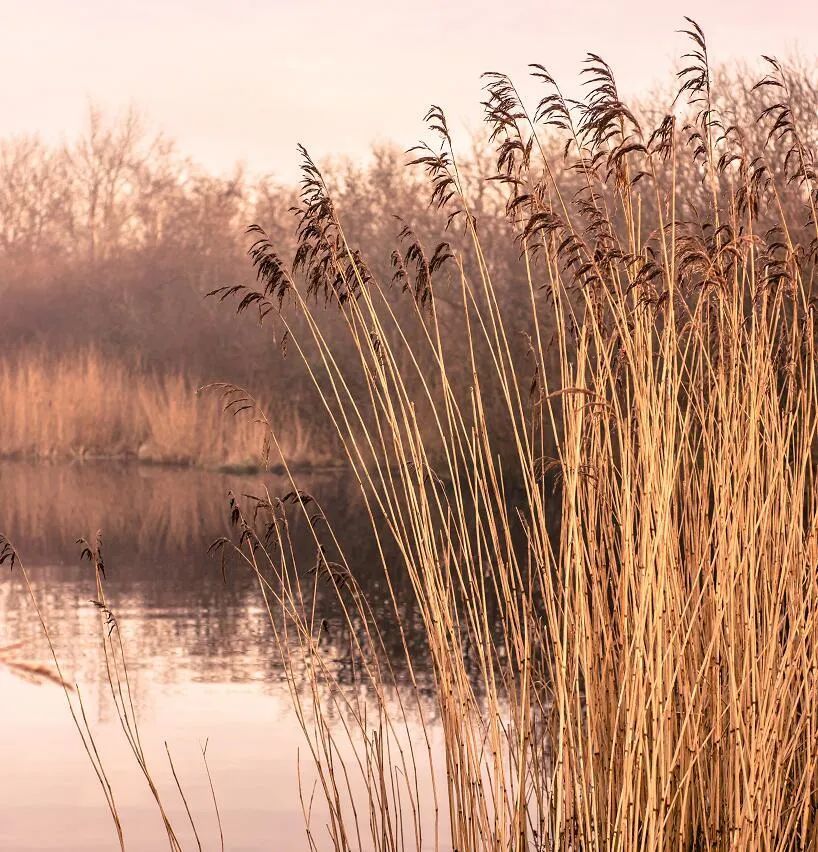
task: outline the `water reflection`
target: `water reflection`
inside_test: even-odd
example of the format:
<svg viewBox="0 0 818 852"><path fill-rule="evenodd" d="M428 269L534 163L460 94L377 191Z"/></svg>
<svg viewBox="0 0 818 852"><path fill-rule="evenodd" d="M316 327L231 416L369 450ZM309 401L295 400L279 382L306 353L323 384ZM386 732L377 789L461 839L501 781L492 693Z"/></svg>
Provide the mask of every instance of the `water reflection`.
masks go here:
<svg viewBox="0 0 818 852"><path fill-rule="evenodd" d="M175 750L174 760L208 838L216 837L198 746L206 739L230 849L300 848L304 845L296 773L296 751L301 740L279 668L268 618L252 574L231 567L224 582L219 563L206 553L208 542L229 532L226 493L285 493L291 486L281 475L245 476L111 464L41 465L10 462L0 464L0 529L14 542L28 569L68 680L78 683L121 800L129 849L162 848L161 824L125 750L104 677L92 568L80 561L76 539L102 530L109 596L124 639L143 736L159 759L166 738ZM6 769L0 782L0 849L110 849L114 840L99 792L57 686L27 682L0 661L0 686L3 702L0 749ZM393 606L382 579L377 555L352 484L342 474L316 473L300 477L299 484L319 499L341 536L347 556L382 623L388 625ZM14 646L13 659L39 665L49 661L48 650L17 571L0 581L0 647ZM412 610L410 588L396 579L409 643L422 655L422 630ZM307 566L315 559L307 524L294 520L295 545ZM333 620L328 589L325 614L338 647L331 649L343 677L344 639ZM173 814L185 822L180 801ZM162 779L169 781L166 765L160 762Z"/></svg>
<svg viewBox="0 0 818 852"><path fill-rule="evenodd" d="M97 643L96 620L87 618L94 591L93 570L81 560L76 538L102 532L109 600L119 619L137 668L150 668L156 678L170 683L183 677L206 681L275 683L275 665L268 616L251 573L234 564L223 578L219 560L207 555L208 544L219 536L230 535L226 494L285 493L291 486L282 475L236 476L195 471L96 464L59 466L6 463L0 465L0 523L29 568L35 590L58 641L67 667L81 680L94 676L86 642ZM341 536L345 552L376 613L383 613L387 624L392 610L371 535L366 535L353 485L341 474L325 473L304 475L298 483L318 497ZM0 602L4 639L47 651L18 576L12 574L0 586ZM299 563L307 567L315 563L314 544L306 524L296 510L291 526ZM412 593L397 577L397 593L409 607ZM326 615L332 627L332 593L326 589Z"/></svg>

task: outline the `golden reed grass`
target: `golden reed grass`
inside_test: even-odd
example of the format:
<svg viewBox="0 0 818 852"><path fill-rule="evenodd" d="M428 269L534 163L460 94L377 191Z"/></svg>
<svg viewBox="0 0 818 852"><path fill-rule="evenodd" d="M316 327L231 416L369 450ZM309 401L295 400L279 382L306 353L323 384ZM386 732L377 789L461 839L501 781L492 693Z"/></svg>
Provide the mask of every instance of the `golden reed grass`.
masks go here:
<svg viewBox="0 0 818 852"><path fill-rule="evenodd" d="M690 22L691 49L680 77L689 118L677 120L677 101L654 130L645 130L619 97L612 72L595 54L586 63L589 92L581 105L568 102L542 65L532 68L546 93L530 112L505 75L487 74L485 107L497 153L497 181L508 193L509 229L528 271L529 320L525 328L511 325L463 186L444 113L434 106L427 117L437 143L418 148L413 159L430 175L433 203L470 241L469 257L443 243L428 252L412 233L395 258L397 288L378 283L347 235L320 172L305 153L295 263L286 265L262 232L251 252L260 284L217 293L286 327L291 351L320 353L304 360L357 480L388 585L400 571L411 579L434 677L434 730L412 667L419 661L404 644L410 690L401 689L384 643L385 631L404 632L399 601L391 624L376 620L327 514L290 472L292 490L231 506L237 539L216 544L245 563L259 581L316 780L302 789L308 848L396 850L804 850L818 847L818 497L815 480L818 397L813 282L818 236L818 185L813 156L788 104L787 69L773 61L759 87L770 99L761 119L770 129L770 150L746 150L744 135L722 118L714 95L704 35ZM348 631L355 680L343 680L322 639L327 624L315 604L317 583L329 583ZM337 306L358 359L339 361L323 334L324 302ZM308 571L295 557L288 521L294 510L309 516L317 556ZM703 181L696 197L679 197L675 176L682 157L693 158ZM512 444L499 446L484 414L500 402ZM395 316L397 298L412 299L420 343ZM514 357L513 336L528 334L528 367ZM585 183L579 194L561 191L566 169ZM447 328L457 322L467 346L453 350ZM327 812L320 826L311 818L317 796ZM452 379L465 358L469 380Z"/></svg>
<svg viewBox="0 0 818 852"><path fill-rule="evenodd" d="M680 93L690 104L685 122L669 114L650 132L620 100L610 68L593 54L585 67L590 89L583 104L569 104L543 66L532 68L546 94L530 112L504 74L487 74L485 107L497 151L497 179L507 190L510 231L527 266L530 319L523 329L508 322L501 283L493 279L460 177L444 112L433 106L427 119L437 142L414 151L432 182L432 202L472 239L469 260L442 243L429 252L415 239L393 259L403 294L374 280L361 253L350 245L321 173L305 153L296 257L290 269L259 229L252 256L261 285L215 293L283 323L302 352L286 306L302 315L322 359L305 361L359 481L387 580L407 571L413 583L435 677L435 711L443 746L433 749L430 728L414 742L380 631L402 631L400 605L391 624L374 621L350 563L312 495L297 491L234 510L235 551L259 578L316 773L314 790L331 815L324 826L313 825L306 805L308 844L315 849L595 850L808 849L818 848L818 500L815 481L818 392L813 281L818 243L818 185L813 156L788 105L787 68L772 60L759 88L768 104L759 120L770 129L769 150L751 151L718 111L702 31L692 21ZM342 684L321 642L324 625L313 604L316 582L334 585L367 694ZM312 518L317 556L311 573L298 572L287 537L292 506ZM339 362L322 332L325 302L337 305L358 352L357 363ZM681 157L693 158L703 181L697 198L679 197L674 175ZM500 399L513 438L511 448L497 445L484 413ZM421 345L395 317L395 298L414 298ZM451 301L457 293L466 351L450 349ZM528 334L529 366L513 357L512 336ZM579 195L562 193L566 168L586 183ZM452 378L453 367L465 358L472 378L464 387ZM558 531L548 520L557 502Z"/></svg>
<svg viewBox="0 0 818 852"><path fill-rule="evenodd" d="M108 360L92 348L72 356L50 357L41 351L17 353L14 358L0 362L0 448L4 457L45 458L134 457L146 462L207 466L258 466L263 427L248 418L225 420L218 394L198 392L195 382L181 373L156 374L118 360ZM275 407L287 427L288 449L299 461L315 464L327 460L326 453L312 437L311 429L288 415L286 404Z"/></svg>

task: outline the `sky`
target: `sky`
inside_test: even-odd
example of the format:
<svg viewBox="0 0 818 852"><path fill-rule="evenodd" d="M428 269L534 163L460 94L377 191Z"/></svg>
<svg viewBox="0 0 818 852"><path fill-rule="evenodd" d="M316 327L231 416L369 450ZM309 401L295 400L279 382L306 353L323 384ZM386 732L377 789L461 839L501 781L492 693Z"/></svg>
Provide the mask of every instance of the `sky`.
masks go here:
<svg viewBox="0 0 818 852"><path fill-rule="evenodd" d="M91 102L112 113L136 106L150 127L177 140L179 150L210 170L226 174L239 161L250 171L292 180L297 170L296 144L302 142L319 161L331 156L363 159L373 143L394 142L406 148L423 136L422 118L430 102L442 105L453 128L465 134L481 123L481 71L502 70L524 81L530 61L545 64L569 92L575 91L582 60L589 50L601 54L612 66L625 96L670 83L679 56L687 48L679 30L687 14L704 28L714 61L755 60L762 52L782 57L797 51L808 57L818 25L818 4L801 0L687 0L683 3L603 0L496 0L492 3L457 0L406 0L402 2L285 0L0 0L0 63L5 84L0 88L0 135L35 133L50 141L70 140L80 130Z"/></svg>

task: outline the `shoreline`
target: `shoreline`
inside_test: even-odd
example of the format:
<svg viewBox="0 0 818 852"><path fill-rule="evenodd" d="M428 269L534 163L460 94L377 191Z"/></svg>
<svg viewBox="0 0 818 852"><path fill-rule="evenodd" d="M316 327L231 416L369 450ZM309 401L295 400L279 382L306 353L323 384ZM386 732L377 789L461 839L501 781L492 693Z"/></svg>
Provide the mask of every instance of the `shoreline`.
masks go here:
<svg viewBox="0 0 818 852"><path fill-rule="evenodd" d="M9 462L49 465L79 465L101 463L113 463L130 466L148 468L160 468L172 470L191 470L209 473L256 475L268 474L286 475L287 469L281 462L266 466L259 463L236 463L204 464L188 461L141 458L135 452L64 455L63 454L43 455L14 453L10 454L0 453L0 463ZM315 465L308 462L298 462L289 465L290 471L297 473L338 471L344 468L343 464L327 464Z"/></svg>

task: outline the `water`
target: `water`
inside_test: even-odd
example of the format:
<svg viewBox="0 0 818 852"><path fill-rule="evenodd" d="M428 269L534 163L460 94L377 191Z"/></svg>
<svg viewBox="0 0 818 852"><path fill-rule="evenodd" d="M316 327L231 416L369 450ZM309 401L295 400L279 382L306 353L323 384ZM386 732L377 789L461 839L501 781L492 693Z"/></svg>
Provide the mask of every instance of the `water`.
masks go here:
<svg viewBox="0 0 818 852"><path fill-rule="evenodd" d="M129 665L143 746L184 849L197 848L170 771L164 745L167 741L205 849L218 849L218 831L201 753L205 741L228 850L306 849L297 775L299 750L305 773L303 740L277 660L269 620L252 575L231 565L224 582L219 561L206 554L210 541L229 532L226 492L261 494L263 487L282 495L290 485L279 475L240 476L106 463L55 465L6 462L0 464L0 530L13 541L27 567L68 681L77 683L120 810L128 850L168 848L160 817L124 739L105 678L98 615L90 601L95 595L93 568L81 559L76 539L102 531L109 603L117 615ZM72 723L61 687L7 663L49 664L49 654L19 572L4 568L0 580L0 678L0 848L4 850L63 849L116 849L116 839L99 786ZM391 606L380 576L379 564L352 483L341 473L313 474L300 478L299 485L317 496L345 540L347 557L387 625ZM405 597L409 642L422 643L422 632L409 607L410 591L399 584L398 595ZM304 562L312 559L304 543Z"/></svg>

